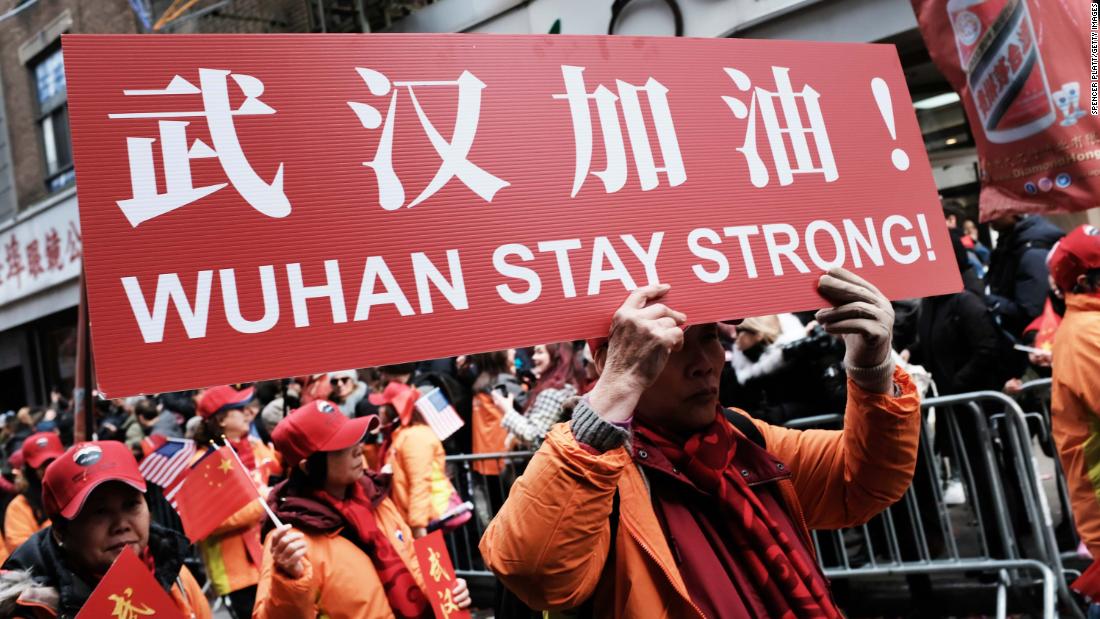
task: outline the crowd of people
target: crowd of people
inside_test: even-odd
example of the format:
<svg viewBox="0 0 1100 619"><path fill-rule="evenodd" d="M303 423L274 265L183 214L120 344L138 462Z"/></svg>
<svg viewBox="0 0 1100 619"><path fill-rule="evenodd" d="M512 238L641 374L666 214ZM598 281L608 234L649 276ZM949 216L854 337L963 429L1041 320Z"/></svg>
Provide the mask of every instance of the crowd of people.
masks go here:
<svg viewBox="0 0 1100 619"><path fill-rule="evenodd" d="M438 528L454 528L474 516L487 531L480 548L485 561L522 605L538 610L587 608L598 616L647 616L643 608L665 608L668 616L730 617L727 601L737 600L742 614L839 616L813 555L808 530L858 525L897 500L909 485L917 456L920 395L997 389L1013 393L1027 376L1048 374L1059 355L1095 355L1097 336L1087 353L1061 351L1052 338L1061 315L1094 301L1100 248L1070 274L1047 255L1080 250L1059 248L1062 230L1038 216L1005 216L991 222L998 239L991 252L966 214L949 203L944 211L964 289L952 295L889 303L871 283L841 269L823 276L818 291L835 306L815 313L752 317L727 323L685 326L682 314L660 302L668 287L652 286L634 291L614 316L610 339L558 343L421 362L123 399L97 399L93 442L74 441L73 406L55 389L48 406L8 412L0 429L0 534L0 615L73 616L123 547L130 546L186 615L211 615L201 582L238 617L429 617L432 611L411 542ZM254 500L192 548L160 489L143 479L137 464L171 439L195 440L195 462L219 442L231 444L281 526L275 525L264 505ZM501 457L475 460L473 497L461 496L447 474L446 454L498 455L515 451L538 452L520 479ZM441 441L416 403L438 388L466 425ZM844 431L794 431L781 427L792 419L821 414L844 414ZM1090 436L1058 425L1054 427L1080 452ZM1078 453L1063 461L1071 479L1086 457ZM469 607L471 594L460 580L453 600ZM1070 485L1083 496L1087 472ZM454 511L469 497L476 514ZM1082 526L1100 532L1100 515ZM1100 243L1092 229L1079 244ZM727 526L734 513L746 526Z"/></svg>

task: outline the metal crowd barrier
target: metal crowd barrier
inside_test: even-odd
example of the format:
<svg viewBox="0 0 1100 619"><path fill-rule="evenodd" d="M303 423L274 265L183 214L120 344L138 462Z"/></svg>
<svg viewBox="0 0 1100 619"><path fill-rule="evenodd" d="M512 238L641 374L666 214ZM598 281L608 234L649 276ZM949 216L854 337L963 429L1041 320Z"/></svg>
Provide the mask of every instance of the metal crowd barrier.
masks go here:
<svg viewBox="0 0 1100 619"><path fill-rule="evenodd" d="M1061 556L1053 534L1050 512L1031 450L1026 416L1013 399L993 391L925 399L923 403L922 437L914 483L899 502L863 526L839 531L814 531L818 557L843 607L873 614L886 612L907 600L923 615L984 613L993 604L999 618L1025 607L1027 612L1041 612L1046 618L1055 616L1055 594L1068 614L1080 613L1065 583ZM941 484L945 478L957 478L953 505L947 504ZM818 422L840 427L838 417ZM835 586L838 581L852 581L849 586ZM806 419L792 425L807 427ZM897 595L908 588L907 598Z"/></svg>
<svg viewBox="0 0 1100 619"><path fill-rule="evenodd" d="M999 392L989 391L931 398L923 401L920 451L914 483L899 502L864 525L852 529L813 532L818 558L842 606L854 614L887 614L906 603L922 614L982 614L995 606L998 618L1013 613L1041 613L1045 617L1055 617L1058 605L1067 616L1083 617L1065 582L1074 572L1063 567L1063 558L1073 555L1068 548L1060 549L1054 535L1051 513L1031 444L1029 421L1037 428L1037 440L1052 446L1048 408L1026 414L1015 400ZM493 585L493 576L483 565L477 546L486 526L532 455L531 451L495 454L447 456L449 471L461 496L475 500L477 515L460 528L446 535L457 574L483 586ZM791 421L787 426L802 429L843 427L842 415L823 415ZM500 476L481 476L471 466L478 460L498 460L506 465ZM1062 512L1068 518L1069 503L1059 464L1055 466ZM957 479L951 505L945 500L943 479ZM1024 392L1040 392L1050 380L1027 383Z"/></svg>

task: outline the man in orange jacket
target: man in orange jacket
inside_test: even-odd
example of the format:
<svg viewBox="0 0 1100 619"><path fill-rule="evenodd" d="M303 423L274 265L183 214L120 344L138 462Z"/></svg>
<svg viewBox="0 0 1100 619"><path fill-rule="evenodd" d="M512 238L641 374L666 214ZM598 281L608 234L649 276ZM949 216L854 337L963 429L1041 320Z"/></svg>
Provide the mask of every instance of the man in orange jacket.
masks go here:
<svg viewBox="0 0 1100 619"><path fill-rule="evenodd" d="M1100 458L1100 361L1100 229L1086 225L1078 228L1062 239L1049 255L1050 274L1055 284L1065 295L1066 313L1056 334L1053 348L1052 431L1071 496L1072 509L1078 533L1094 559L1093 563L1072 586L1095 603L1100 600L1100 553L1100 477L1096 471ZM1091 611L1100 615L1100 607Z"/></svg>
<svg viewBox="0 0 1100 619"><path fill-rule="evenodd" d="M919 434L919 395L906 374L891 359L892 306L875 287L852 273L837 268L822 276L817 290L836 307L822 310L815 317L828 333L842 335L847 348L848 398L844 431L796 431L736 417L730 422L718 406L718 383L725 356L714 324L685 326L687 317L660 302L670 288L664 284L634 291L612 318L609 341L593 343L600 377L591 393L576 405L571 422L554 427L480 542L486 564L531 608L555 611L589 606L593 617L840 617L815 558L809 528L837 528L861 524L900 498L913 478Z"/></svg>

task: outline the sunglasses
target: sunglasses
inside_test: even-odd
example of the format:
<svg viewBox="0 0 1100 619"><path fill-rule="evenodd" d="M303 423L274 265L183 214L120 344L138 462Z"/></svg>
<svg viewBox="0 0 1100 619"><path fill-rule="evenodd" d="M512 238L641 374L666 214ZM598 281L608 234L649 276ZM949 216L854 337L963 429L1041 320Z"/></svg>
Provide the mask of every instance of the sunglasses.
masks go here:
<svg viewBox="0 0 1100 619"><path fill-rule="evenodd" d="M349 377L339 377L330 380L330 385L335 386L346 382L350 383L352 379Z"/></svg>

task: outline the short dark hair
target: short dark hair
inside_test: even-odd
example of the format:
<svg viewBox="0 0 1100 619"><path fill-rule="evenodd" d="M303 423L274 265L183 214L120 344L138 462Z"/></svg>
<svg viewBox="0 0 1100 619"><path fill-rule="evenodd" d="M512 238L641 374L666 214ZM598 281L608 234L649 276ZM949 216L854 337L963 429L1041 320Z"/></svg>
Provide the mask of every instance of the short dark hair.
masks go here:
<svg viewBox="0 0 1100 619"><path fill-rule="evenodd" d="M1083 287L1081 284L1076 284L1071 292L1078 293L1089 293L1100 289L1100 268L1087 270L1085 274L1086 279L1086 283Z"/></svg>
<svg viewBox="0 0 1100 619"><path fill-rule="evenodd" d="M944 201L943 208L945 219L951 216L955 217L958 224L961 225L967 217L965 210L959 202L953 200L949 201Z"/></svg>
<svg viewBox="0 0 1100 619"><path fill-rule="evenodd" d="M159 414L157 410L157 404L151 399L146 397L137 402L134 408L135 414L147 420L155 419Z"/></svg>

